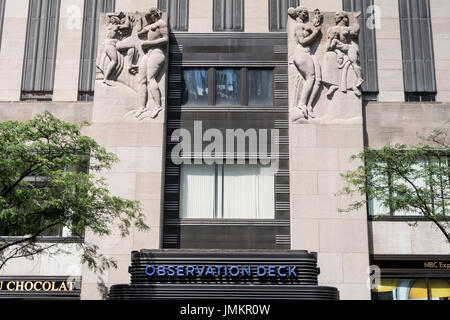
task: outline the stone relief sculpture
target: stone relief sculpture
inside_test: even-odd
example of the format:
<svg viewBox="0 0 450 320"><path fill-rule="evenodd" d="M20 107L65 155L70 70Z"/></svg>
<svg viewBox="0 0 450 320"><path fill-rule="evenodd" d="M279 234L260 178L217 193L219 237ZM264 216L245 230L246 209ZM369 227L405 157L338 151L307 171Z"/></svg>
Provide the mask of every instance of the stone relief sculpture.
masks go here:
<svg viewBox="0 0 450 320"><path fill-rule="evenodd" d="M313 103L319 92L321 83L321 75L320 64L312 52L312 46L317 41L321 34L321 29L323 21L323 17L318 9L315 12L315 20L312 22L309 21L309 13L306 7L297 7L296 9L290 8L288 12L289 16L298 22L295 29L295 38L297 46L295 52L294 63L300 74L297 80L296 89L296 97L297 107L302 111L305 118L313 117Z"/></svg>
<svg viewBox="0 0 450 320"><path fill-rule="evenodd" d="M322 71L322 82L329 87L327 96L331 99L337 90L346 93L348 89L351 89L357 97L361 97L361 93L360 88L364 81L362 77L362 70L359 59L359 46L353 39L359 37L360 26L357 19L353 26L349 26L349 18L348 13L342 11L335 14L335 20L336 26L329 28L327 35L327 51L324 55L321 61ZM354 71L356 76L356 83L349 83L349 72L350 68ZM360 13L355 17L358 18Z"/></svg>
<svg viewBox="0 0 450 320"><path fill-rule="evenodd" d="M291 48L291 61L297 72L295 83L289 88L296 93L292 95L294 111L292 119L294 122L301 119L310 121L316 118L317 105L323 106L324 102L321 92L325 87L326 93L325 100L333 101L336 91L346 93L351 90L357 97L362 97L360 88L364 81L359 59L359 47L357 41L359 35L360 27L358 20L360 13L351 14L355 21L351 26L349 13L341 11L334 14L326 13L326 17L317 9L310 13L306 7L300 6L296 8L289 8L288 15L296 24L290 22L290 36L294 37Z"/></svg>
<svg viewBox="0 0 450 320"><path fill-rule="evenodd" d="M158 8L153 8L144 14L136 13L128 14L122 12L107 14L108 24L106 37L98 52L97 67L103 76L102 85L113 87L119 82L135 91L137 95L137 109L132 111L134 117L140 120L150 117L155 120L163 109L162 100L162 95L159 83L166 60L166 50L169 40L169 33L167 24L162 18L162 13Z"/></svg>

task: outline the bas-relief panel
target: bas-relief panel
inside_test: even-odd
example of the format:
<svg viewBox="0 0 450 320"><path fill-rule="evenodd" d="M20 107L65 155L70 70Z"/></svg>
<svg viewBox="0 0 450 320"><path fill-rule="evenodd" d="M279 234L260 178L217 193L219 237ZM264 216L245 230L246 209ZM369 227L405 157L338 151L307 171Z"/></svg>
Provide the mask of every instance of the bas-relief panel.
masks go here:
<svg viewBox="0 0 450 320"><path fill-rule="evenodd" d="M359 57L358 37L360 29L358 18L361 13L350 13L341 11L336 13L322 13L317 9L310 13L306 7L298 7L288 9L289 69L290 116L293 123L358 124L362 122L361 103L361 86L364 82Z"/></svg>
<svg viewBox="0 0 450 320"><path fill-rule="evenodd" d="M149 121L161 118L166 104L165 94L166 90L166 81L169 33L167 22L167 15L155 7L144 13L129 13L121 12L104 14L101 18L99 37L101 37L96 64L97 70L96 95L93 122L125 121L123 122Z"/></svg>

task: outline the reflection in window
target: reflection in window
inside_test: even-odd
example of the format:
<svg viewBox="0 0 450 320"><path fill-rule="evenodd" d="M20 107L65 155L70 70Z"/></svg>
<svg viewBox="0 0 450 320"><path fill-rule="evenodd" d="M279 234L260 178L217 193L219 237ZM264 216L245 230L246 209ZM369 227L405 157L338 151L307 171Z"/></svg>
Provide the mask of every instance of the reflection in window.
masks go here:
<svg viewBox="0 0 450 320"><path fill-rule="evenodd" d="M272 70L268 69L248 69L249 93L249 105L252 106L256 105L263 106L268 106L273 105L273 79Z"/></svg>
<svg viewBox="0 0 450 320"><path fill-rule="evenodd" d="M450 300L450 279L439 280L441 279L381 279L379 285L372 289L372 299L377 300Z"/></svg>
<svg viewBox="0 0 450 320"><path fill-rule="evenodd" d="M217 69L216 74L216 105L240 105L240 69Z"/></svg>
<svg viewBox="0 0 450 320"><path fill-rule="evenodd" d="M208 105L208 69L184 69L184 92L183 105Z"/></svg>

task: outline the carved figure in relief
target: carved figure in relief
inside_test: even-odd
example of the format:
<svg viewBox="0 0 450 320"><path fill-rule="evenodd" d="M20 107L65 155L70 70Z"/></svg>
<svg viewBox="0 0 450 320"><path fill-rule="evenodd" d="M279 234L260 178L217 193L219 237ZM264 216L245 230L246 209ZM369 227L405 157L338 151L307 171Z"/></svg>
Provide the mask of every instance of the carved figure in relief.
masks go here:
<svg viewBox="0 0 450 320"><path fill-rule="evenodd" d="M137 93L137 107L129 112L124 116L134 117L142 120L150 117L155 119L163 109L161 91L159 87L159 83L166 60L166 51L169 40L168 25L162 20L162 13L158 8L153 8L144 13L107 13L108 24L106 37L99 51L97 59L97 68L103 75L103 85L114 86L119 82L130 88ZM123 72L124 68L129 72Z"/></svg>
<svg viewBox="0 0 450 320"><path fill-rule="evenodd" d="M137 71L137 66L133 64L136 59L137 51L135 45L130 37L133 29L134 16L124 14L123 12L117 13L119 14L113 13L107 15L109 19L109 24L107 32L107 36L104 42L104 47L105 55L110 59L105 69L103 83L110 86L114 86L114 82L122 70L124 63L122 59L121 52L125 51L128 61L128 71L134 75Z"/></svg>
<svg viewBox="0 0 450 320"><path fill-rule="evenodd" d="M166 58L165 54L165 50L169 40L168 28L166 23L161 19L162 13L159 9L153 8L146 15L147 24L145 26L142 18L140 22L141 24L140 31L138 27L138 36L147 36L147 39L141 42L142 49L145 54L142 58L139 67L138 102L140 108L135 116L138 118L145 112L153 108L151 118L156 118L163 109L162 107L161 94L157 79L165 63Z"/></svg>
<svg viewBox="0 0 450 320"><path fill-rule="evenodd" d="M358 20L351 27L350 25L348 13L342 11L335 14L335 20L336 26L330 27L327 33L327 51L321 61L322 73L322 82L329 87L327 95L331 99L337 90L345 93L350 88L356 96L360 97L361 93L360 88L363 83L362 69L360 65L359 56L359 46L352 38L358 38L360 27ZM349 70L354 70L356 80L355 83L349 83ZM360 13L354 17L358 18Z"/></svg>
<svg viewBox="0 0 450 320"><path fill-rule="evenodd" d="M313 117L314 105L315 100L320 90L321 84L321 68L319 62L314 56L311 48L321 35L321 29L323 21L323 16L317 8L314 13L315 18L312 23L309 18L309 13L306 7L301 6L296 8L290 8L288 11L289 16L297 22L295 29L295 34L296 46L294 58L294 63L301 76L297 79L296 94L296 107L300 109L306 119Z"/></svg>

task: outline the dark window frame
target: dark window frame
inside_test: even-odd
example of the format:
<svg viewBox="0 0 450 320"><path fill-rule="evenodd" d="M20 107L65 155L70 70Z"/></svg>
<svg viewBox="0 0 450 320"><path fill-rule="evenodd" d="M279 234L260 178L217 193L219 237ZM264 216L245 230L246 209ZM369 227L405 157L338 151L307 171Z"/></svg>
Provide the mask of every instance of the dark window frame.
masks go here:
<svg viewBox="0 0 450 320"><path fill-rule="evenodd" d="M262 106L267 107L275 107L275 82L274 67L229 67L231 68L223 67L187 67L183 68L182 75L185 69L208 69L208 105L200 106L201 107L209 108L217 106L216 101L216 71L219 69L233 69L240 70L240 105L221 105L221 106L237 108L242 107L259 107L262 105L249 105L249 83L248 70L270 70L272 73L272 104L264 105ZM183 94L184 96L184 77L183 79ZM185 106L189 106L189 104L181 104ZM183 96L182 101L184 102L185 98Z"/></svg>

